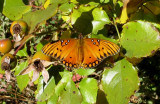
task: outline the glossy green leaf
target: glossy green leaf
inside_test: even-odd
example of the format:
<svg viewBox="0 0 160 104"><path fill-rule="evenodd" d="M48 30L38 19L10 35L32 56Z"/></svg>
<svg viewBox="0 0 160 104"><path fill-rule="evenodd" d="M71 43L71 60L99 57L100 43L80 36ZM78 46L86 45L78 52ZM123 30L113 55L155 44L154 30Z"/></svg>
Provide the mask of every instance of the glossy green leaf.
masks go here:
<svg viewBox="0 0 160 104"><path fill-rule="evenodd" d="M62 14L65 14L63 15L71 13L72 11L73 6L74 8L74 4L72 3L66 3L62 4L59 8L62 12Z"/></svg>
<svg viewBox="0 0 160 104"><path fill-rule="evenodd" d="M28 61L24 61L26 62L23 62L18 65L14 68L15 72L14 74L17 75L24 69L27 68L28 64Z"/></svg>
<svg viewBox="0 0 160 104"><path fill-rule="evenodd" d="M62 78L59 82L55 88L55 92L57 96L58 95L59 97L60 94L64 89L68 81L71 80L72 76L72 73L70 72L62 72L64 73L60 73L62 74Z"/></svg>
<svg viewBox="0 0 160 104"><path fill-rule="evenodd" d="M158 30L150 23L148 22L139 21L135 22L130 22L124 25L123 28L121 39L121 44L126 50L126 56L129 57L137 57L137 58L141 57L145 57L150 55L159 48L160 48L160 35Z"/></svg>
<svg viewBox="0 0 160 104"><path fill-rule="evenodd" d="M16 55L22 57L23 56L27 57L28 56L26 44L25 47L22 49L18 51Z"/></svg>
<svg viewBox="0 0 160 104"><path fill-rule="evenodd" d="M93 28L92 33L95 33L95 35L98 31L99 30L103 29L105 24L109 24L110 22L109 18L106 12L105 11L98 8L95 8L92 12L93 17L93 21L92 22Z"/></svg>
<svg viewBox="0 0 160 104"><path fill-rule="evenodd" d="M26 75L22 75L16 76L17 82L17 84L21 92L24 88L26 88L26 87L28 84L30 80L30 79L27 73Z"/></svg>
<svg viewBox="0 0 160 104"><path fill-rule="evenodd" d="M82 69L75 69L74 71L78 74L83 76L87 76L91 74L96 70L94 69L84 69L80 68Z"/></svg>
<svg viewBox="0 0 160 104"><path fill-rule="evenodd" d="M59 103L62 104L81 104L82 100L82 97L79 90L78 91L78 87L77 89L76 86L74 82L70 79L71 80L67 82L69 83L66 84L65 90L62 91L60 96L59 97Z"/></svg>
<svg viewBox="0 0 160 104"><path fill-rule="evenodd" d="M93 5L86 6L82 5L77 9L73 9L73 13L71 15L71 24L73 24L73 26L75 29L83 34L86 34L91 33L92 29L92 21L93 19L92 14L91 12L94 7L95 9L95 5L91 6Z"/></svg>
<svg viewBox="0 0 160 104"><path fill-rule="evenodd" d="M51 78L47 84L45 86L43 92L41 89L39 92L36 96L36 99L39 101L43 101L48 100L54 93L55 95L55 88L54 90L55 86L55 81L53 77L51 77Z"/></svg>
<svg viewBox="0 0 160 104"><path fill-rule="evenodd" d="M134 92L138 89L139 81L138 75L137 73L137 69L130 63L125 59L121 59L123 60L118 61L112 69L106 69L103 74L102 79L102 83L103 89L106 95L107 95L106 97L108 101L109 104L127 104L129 102L130 98L130 96L134 94Z"/></svg>
<svg viewBox="0 0 160 104"><path fill-rule="evenodd" d="M26 21L26 22L30 28L29 34L32 33L36 26L40 23L48 19L53 16L57 13L58 4L56 3L52 3L54 4L50 4L45 10L41 10L33 11L28 13L23 16L23 20Z"/></svg>
<svg viewBox="0 0 160 104"><path fill-rule="evenodd" d="M22 0L4 0L4 3L3 14L11 20L17 20L23 17L22 16L22 15L30 11L31 10L31 6L27 5L24 4Z"/></svg>
<svg viewBox="0 0 160 104"><path fill-rule="evenodd" d="M88 12L94 8L96 7L96 5L86 6L82 5L77 9L73 9L73 13L71 15L71 23L74 24L75 24L75 23L80 16L81 16L83 12ZM87 18L86 17L86 19L87 19Z"/></svg>
<svg viewBox="0 0 160 104"><path fill-rule="evenodd" d="M82 80L81 81L79 84L79 88L83 98L83 103L86 103L84 102L91 104L91 103L95 103L96 102L97 94L98 89L97 80L96 80L92 78L85 78Z"/></svg>

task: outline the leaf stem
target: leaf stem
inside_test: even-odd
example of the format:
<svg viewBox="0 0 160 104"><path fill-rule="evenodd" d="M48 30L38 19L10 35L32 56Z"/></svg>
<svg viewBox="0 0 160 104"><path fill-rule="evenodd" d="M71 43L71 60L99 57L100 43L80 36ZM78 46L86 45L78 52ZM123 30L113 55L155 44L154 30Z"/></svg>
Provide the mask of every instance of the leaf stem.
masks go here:
<svg viewBox="0 0 160 104"><path fill-rule="evenodd" d="M115 21L115 18L113 17L114 26L115 26L119 39L120 39L120 35L119 31L117 27L117 25Z"/></svg>

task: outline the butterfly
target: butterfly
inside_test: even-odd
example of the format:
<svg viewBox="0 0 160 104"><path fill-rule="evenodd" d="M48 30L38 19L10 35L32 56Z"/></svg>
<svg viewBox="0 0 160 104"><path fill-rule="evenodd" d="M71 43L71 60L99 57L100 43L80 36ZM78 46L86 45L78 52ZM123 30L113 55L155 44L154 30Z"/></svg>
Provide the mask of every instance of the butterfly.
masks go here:
<svg viewBox="0 0 160 104"><path fill-rule="evenodd" d="M84 38L80 38L78 39L68 39L53 41L47 44L42 48L42 52L46 55L50 56L56 59L61 61L64 65L70 68L91 68L95 67L106 58L113 55L117 54L120 50L119 46L112 42L106 40L93 38L88 38L82 39Z"/></svg>

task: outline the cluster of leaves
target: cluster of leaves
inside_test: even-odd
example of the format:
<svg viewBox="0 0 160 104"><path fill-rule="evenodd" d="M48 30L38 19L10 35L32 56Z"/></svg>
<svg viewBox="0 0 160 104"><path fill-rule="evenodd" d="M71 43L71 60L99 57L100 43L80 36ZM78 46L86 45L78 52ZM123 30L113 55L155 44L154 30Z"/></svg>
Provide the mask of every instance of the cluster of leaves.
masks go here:
<svg viewBox="0 0 160 104"><path fill-rule="evenodd" d="M47 84L44 85L43 77L41 77L33 83L37 85L35 92L35 97L38 103L50 104L57 103L73 104L77 103L89 104L93 103L125 104L129 102L132 103L148 103L148 100L140 100L134 94L138 89L139 86L147 86L148 83L144 82L144 76L147 76L145 65L149 63L144 63L145 57L159 57L160 39L159 31L160 27L158 23L160 14L160 2L153 0L124 0L123 2L120 0L73 0L37 0L33 2L25 0L0 0L0 7L1 15L3 15L2 19L5 17L12 21L21 19L27 23L29 28L28 34L20 44L25 44L24 48L18 51L16 55L18 62L16 67L12 71L16 77L18 88L22 91L26 88L30 81L30 79L33 74L19 75L22 70L28 66L28 62L35 52L41 50L46 40L60 38L58 39L72 38L77 37L80 32L85 36L89 37L109 40L119 44L121 48L121 51L119 57L115 59L114 67L105 67L105 65L100 64L100 66L95 69L75 69L71 72L66 70L61 66L52 66L48 68L50 74L50 78ZM3 25L4 20L1 20L1 25L0 29L4 31L0 32L6 35L7 28L5 29ZM157 71L159 67L159 63L155 63L148 59L150 62L150 66L154 65L157 66L152 69ZM149 101L154 104L153 99L158 100L158 94L155 94ZM156 93L155 83L146 89L153 89ZM81 76L80 80L74 80L77 74ZM154 76L153 79L158 80L159 76ZM160 58L158 59L153 58L153 60L157 60L160 62ZM144 90L140 89L140 91L146 91ZM137 77L139 73L140 77ZM149 77L153 77L148 75Z"/></svg>

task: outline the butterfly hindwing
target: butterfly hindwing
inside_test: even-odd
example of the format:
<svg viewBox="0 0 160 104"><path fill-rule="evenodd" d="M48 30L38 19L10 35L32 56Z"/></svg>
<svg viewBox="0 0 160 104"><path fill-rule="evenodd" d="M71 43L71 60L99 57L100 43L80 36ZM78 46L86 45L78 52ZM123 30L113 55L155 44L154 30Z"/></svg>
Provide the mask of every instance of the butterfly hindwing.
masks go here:
<svg viewBox="0 0 160 104"><path fill-rule="evenodd" d="M83 58L82 67L86 68L90 68L94 67L98 65L100 60L96 59L98 58L92 53L95 52L91 50L91 47L90 49L88 45L87 47L85 43L83 49L84 54L83 52Z"/></svg>
<svg viewBox="0 0 160 104"><path fill-rule="evenodd" d="M62 62L64 64L68 67L72 67L77 68L78 67L80 63L78 55L78 47L76 47L72 48L72 49L69 53L64 59Z"/></svg>

